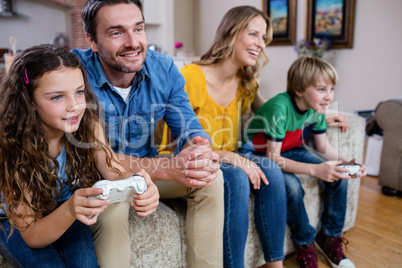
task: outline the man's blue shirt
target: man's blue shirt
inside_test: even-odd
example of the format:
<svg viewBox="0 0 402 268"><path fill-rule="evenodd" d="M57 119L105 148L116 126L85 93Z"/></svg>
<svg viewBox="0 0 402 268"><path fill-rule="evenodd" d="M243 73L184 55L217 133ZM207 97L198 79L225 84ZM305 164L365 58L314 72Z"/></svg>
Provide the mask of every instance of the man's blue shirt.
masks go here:
<svg viewBox="0 0 402 268"><path fill-rule="evenodd" d="M173 136L177 141L176 154L190 138L201 136L210 139L201 126L188 100L188 96L184 89L185 81L171 58L151 50L147 51L146 59L142 69L136 73L128 99L127 104L107 78L96 53L89 49L85 50L73 49L72 51L81 61L87 74L89 82L98 98L102 107L102 115L107 125L107 135L112 149L116 152L139 157L152 157L158 154L157 150L154 146L154 130L157 122L163 118L169 127Z"/></svg>

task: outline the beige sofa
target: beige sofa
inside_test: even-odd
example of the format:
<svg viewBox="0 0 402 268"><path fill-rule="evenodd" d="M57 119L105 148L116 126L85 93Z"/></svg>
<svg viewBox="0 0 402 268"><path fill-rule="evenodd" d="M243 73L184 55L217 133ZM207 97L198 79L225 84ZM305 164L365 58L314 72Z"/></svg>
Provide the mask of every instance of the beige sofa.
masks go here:
<svg viewBox="0 0 402 268"><path fill-rule="evenodd" d="M379 179L379 184L402 192L402 141L401 137L402 129L402 96L384 101L378 104L375 113L375 119L377 123L383 130L383 144L381 156Z"/></svg>
<svg viewBox="0 0 402 268"><path fill-rule="evenodd" d="M186 204L185 200L179 199L161 202L156 212L145 218L141 218L135 215L131 209L129 217L131 242L131 267L167 267L171 268L182 267L188 267L187 258L187 245L185 233L185 222ZM364 134L365 122L363 118L352 114L348 114L351 126L346 133L341 133L338 128L328 128L328 137L332 145L339 150L340 153L348 159L357 158L360 162L362 160L364 141ZM263 255L260 243L254 222L253 210L254 206L254 196L251 196L249 217L250 225L247 241L245 256L245 267L256 267L264 263ZM304 175L300 175L299 177L305 190L305 201L310 221L313 226L318 226L321 207L321 200L318 198L320 190L316 178ZM360 178L349 181L347 212L344 230L345 231L353 227L355 222L359 190ZM286 232L285 249L285 254L289 254L293 252L294 248L290 238L290 232L288 228ZM10 267L4 259L0 257L0 267ZM212 227L215 222L211 222Z"/></svg>

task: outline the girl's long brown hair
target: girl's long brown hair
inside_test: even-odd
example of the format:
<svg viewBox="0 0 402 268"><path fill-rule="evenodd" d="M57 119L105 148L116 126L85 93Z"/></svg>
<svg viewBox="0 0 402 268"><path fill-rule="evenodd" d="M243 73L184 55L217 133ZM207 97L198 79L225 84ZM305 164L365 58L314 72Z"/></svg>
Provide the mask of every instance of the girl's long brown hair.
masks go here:
<svg viewBox="0 0 402 268"><path fill-rule="evenodd" d="M85 84L84 92L87 106L79 127L76 132L63 136L60 142L65 149L67 157L66 164L67 183L73 187L89 187L102 178L93 163L95 151L100 148L106 153L108 165L111 169L112 153L109 148L96 137L95 128L101 123L99 118L100 112L98 103L89 85L81 64L75 55L63 48L48 44L32 47L18 54L13 63L9 72L3 80L0 89L0 113L3 117L0 121L0 188L2 192L0 207L6 214L12 226L15 226L12 216L40 218L54 210L61 192L57 185L61 185L61 179L57 177L59 166L55 158L50 156L41 121L34 108L33 93L41 77L45 74L59 69L63 67L82 70ZM30 208L33 214L21 215L17 212L17 208L22 205ZM8 199L8 208L3 207L4 198ZM31 196L31 202L27 198L28 192ZM69 81L60 81L60 83L69 83Z"/></svg>

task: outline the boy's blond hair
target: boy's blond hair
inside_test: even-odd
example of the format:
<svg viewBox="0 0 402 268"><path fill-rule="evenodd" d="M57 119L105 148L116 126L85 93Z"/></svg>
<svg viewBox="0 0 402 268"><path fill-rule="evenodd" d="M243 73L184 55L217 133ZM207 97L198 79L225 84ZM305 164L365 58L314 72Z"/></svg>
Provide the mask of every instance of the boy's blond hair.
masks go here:
<svg viewBox="0 0 402 268"><path fill-rule="evenodd" d="M302 55L292 64L288 71L287 86L287 91L290 96L295 96L296 92L303 93L307 87L312 85L316 85L318 79L322 76L328 83L332 83L332 85L336 85L338 79L338 75L334 67L326 61L319 58L305 55Z"/></svg>

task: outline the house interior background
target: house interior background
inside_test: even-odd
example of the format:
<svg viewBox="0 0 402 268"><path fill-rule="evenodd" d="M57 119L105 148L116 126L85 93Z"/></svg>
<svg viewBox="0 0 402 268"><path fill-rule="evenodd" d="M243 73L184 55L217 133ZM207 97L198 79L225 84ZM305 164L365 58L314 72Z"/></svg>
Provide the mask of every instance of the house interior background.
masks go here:
<svg viewBox="0 0 402 268"><path fill-rule="evenodd" d="M402 32L397 29L402 23L402 18L399 13L402 8L402 1L398 0L356 0L354 20L353 48L333 49L323 56L339 71L340 81L336 88L333 109L349 112L365 110L373 110L380 101L402 95ZM180 55L199 56L208 49L213 40L215 32L221 18L228 9L238 5L253 5L261 9L263 0L143 0L148 43L156 45L169 55L175 56L174 42L178 41L183 42ZM17 39L16 49L21 50L36 44L52 42L61 34L66 37L69 47L86 47L80 16L80 12L85 0L1 0L0 11L0 48L11 49L8 37L13 36ZM286 89L286 71L298 55L291 44L284 46L268 46L265 50L271 60L262 70L260 80L262 95L269 98ZM306 0L297 0L296 19L296 41L305 38L306 26ZM12 4L14 16L1 15L8 3Z"/></svg>

